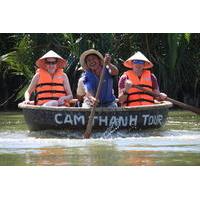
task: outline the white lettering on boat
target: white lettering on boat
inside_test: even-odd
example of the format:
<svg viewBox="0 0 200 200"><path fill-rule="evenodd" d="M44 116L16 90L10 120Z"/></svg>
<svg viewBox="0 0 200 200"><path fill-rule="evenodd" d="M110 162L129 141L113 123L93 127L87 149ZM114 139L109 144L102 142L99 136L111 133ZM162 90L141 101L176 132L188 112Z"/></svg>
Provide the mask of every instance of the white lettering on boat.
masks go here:
<svg viewBox="0 0 200 200"><path fill-rule="evenodd" d="M135 115L134 118L131 114L130 116L129 122L129 126L137 126L138 115Z"/></svg>
<svg viewBox="0 0 200 200"><path fill-rule="evenodd" d="M108 116L102 115L94 116L93 123L93 125L100 126L119 126L124 127L131 126L131 127L140 125L145 126L158 125L162 125L163 121L163 117L164 118L162 114L154 115L147 114L143 114L141 115L137 114L135 115L119 116L114 115L112 116ZM84 115L76 115L57 113L54 118L56 124L68 124L72 126L77 126L81 125L82 126L86 124L87 122Z"/></svg>
<svg viewBox="0 0 200 200"><path fill-rule="evenodd" d="M94 119L93 124L94 124L96 120L99 125L100 126L108 126L108 116L95 116Z"/></svg>
<svg viewBox="0 0 200 200"><path fill-rule="evenodd" d="M109 126L118 126L118 122L116 118L116 116L112 116L109 122Z"/></svg>
<svg viewBox="0 0 200 200"><path fill-rule="evenodd" d="M69 124L74 125L73 121L75 120L73 120L71 115L66 115L64 120L64 124Z"/></svg>
<svg viewBox="0 0 200 200"><path fill-rule="evenodd" d="M58 124L63 124L62 118L62 114L60 113L56 114L55 115L55 122ZM61 119L60 120L60 118L61 118Z"/></svg>
<svg viewBox="0 0 200 200"><path fill-rule="evenodd" d="M144 126L149 125L161 125L162 123L163 115L159 114L160 115L152 115L146 114L148 115L142 115L142 116L144 119L144 123L143 124Z"/></svg>
<svg viewBox="0 0 200 200"><path fill-rule="evenodd" d="M85 119L83 115L81 116L74 115L74 125L78 125L79 124L84 125L85 123Z"/></svg>

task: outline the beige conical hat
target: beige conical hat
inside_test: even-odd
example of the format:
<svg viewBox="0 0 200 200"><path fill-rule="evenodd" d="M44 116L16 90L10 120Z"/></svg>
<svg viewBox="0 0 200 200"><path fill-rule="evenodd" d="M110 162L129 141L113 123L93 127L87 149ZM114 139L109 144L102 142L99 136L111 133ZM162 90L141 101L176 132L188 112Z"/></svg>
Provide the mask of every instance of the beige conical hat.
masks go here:
<svg viewBox="0 0 200 200"><path fill-rule="evenodd" d="M41 67L45 68L45 59L48 58L57 58L58 60L57 66L61 68L63 68L67 66L67 61L60 56L52 50L49 51L44 55L36 61L36 65L37 67Z"/></svg>
<svg viewBox="0 0 200 200"><path fill-rule="evenodd" d="M97 55L102 61L104 60L103 55L101 53L94 49L90 49L86 51L81 54L80 58L80 62L81 66L85 69L86 68L86 64L85 59L88 55L93 54Z"/></svg>
<svg viewBox="0 0 200 200"><path fill-rule="evenodd" d="M145 64L144 69L148 69L153 67L153 64L139 51L137 52L132 56L126 60L123 64L125 67L130 68L132 69L135 65L131 62L134 60L140 60L145 61Z"/></svg>

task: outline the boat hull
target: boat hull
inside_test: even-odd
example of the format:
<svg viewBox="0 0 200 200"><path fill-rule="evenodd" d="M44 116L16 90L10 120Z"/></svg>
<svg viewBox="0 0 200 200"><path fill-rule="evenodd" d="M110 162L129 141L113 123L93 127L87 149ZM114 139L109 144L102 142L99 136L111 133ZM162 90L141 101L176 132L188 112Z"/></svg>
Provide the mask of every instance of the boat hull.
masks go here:
<svg viewBox="0 0 200 200"><path fill-rule="evenodd" d="M162 104L158 104L146 106L134 107L105 108L96 108L95 116L93 122L93 130L101 130L103 131L111 127L119 129L134 130L143 129L158 128L164 125L166 121L168 113L168 109L173 105L169 102L163 102ZM84 132L86 127L91 110L87 108L69 107L45 107L30 105L26 105L22 103L18 107L23 109L24 117L30 131L53 130L75 130Z"/></svg>

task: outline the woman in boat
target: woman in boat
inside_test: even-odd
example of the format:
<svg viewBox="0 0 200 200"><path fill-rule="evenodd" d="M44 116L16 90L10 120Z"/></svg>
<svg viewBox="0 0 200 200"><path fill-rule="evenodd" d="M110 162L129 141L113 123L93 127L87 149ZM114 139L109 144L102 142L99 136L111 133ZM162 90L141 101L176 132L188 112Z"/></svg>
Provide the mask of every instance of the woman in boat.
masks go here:
<svg viewBox="0 0 200 200"><path fill-rule="evenodd" d="M151 74L150 70L153 66L153 64L140 52L136 52L136 53L124 62L123 65L128 68L130 69L124 73L120 78L118 85L119 90L119 101L122 106L135 106L150 105L156 103L156 101L153 96L144 92L144 91L138 89L133 86L133 84L139 86L140 86L147 90L151 92L153 92L160 96L156 99L159 100L164 100L167 96L166 94L162 93L160 93L158 84L156 76L152 73Z"/></svg>
<svg viewBox="0 0 200 200"><path fill-rule="evenodd" d="M95 96L99 82L100 76L102 72L103 66L103 62L104 62L106 66L104 74L104 79L100 93L98 102L98 106L101 107L117 107L116 100L113 89L113 76L119 75L118 74L118 70L116 66L114 66L111 62L111 56L108 54L105 55L105 57L99 52L98 51L93 49L86 50L88 51L83 52L81 56L80 57L80 63L83 67L85 71L85 72L82 78L85 92L85 94L83 102L82 107L88 108L93 106L96 101Z"/></svg>
<svg viewBox="0 0 200 200"><path fill-rule="evenodd" d="M32 93L35 92L35 99L34 104L36 105L49 106L56 106L69 105L69 101L73 98L70 85L69 82L68 76L63 72L63 68L67 66L67 61L60 56L56 53L54 51L50 50L50 51L36 61L36 65L38 68L35 75L34 75L30 84L28 88L25 93L25 99L24 103L27 104L31 104L30 98Z"/></svg>

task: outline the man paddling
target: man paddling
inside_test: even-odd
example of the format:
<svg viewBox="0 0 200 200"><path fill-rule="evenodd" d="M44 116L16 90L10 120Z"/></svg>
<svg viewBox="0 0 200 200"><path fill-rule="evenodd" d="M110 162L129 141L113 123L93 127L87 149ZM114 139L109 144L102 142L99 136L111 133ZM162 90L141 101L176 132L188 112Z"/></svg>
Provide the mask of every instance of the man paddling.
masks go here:
<svg viewBox="0 0 200 200"><path fill-rule="evenodd" d="M111 63L111 58L109 54L106 54L105 57L99 52L98 51L93 49L88 49L90 50L84 51L80 57L80 63L83 67L85 71L85 72L82 79L83 79L83 83L85 92L84 100L82 106L83 107L88 108L93 106L96 101L95 96L99 82L103 67L103 63L105 63L106 67L105 69L103 82L99 97L99 102L98 106L103 107L117 107L116 100L116 98L113 91L113 76L119 75L118 74L118 68Z"/></svg>

